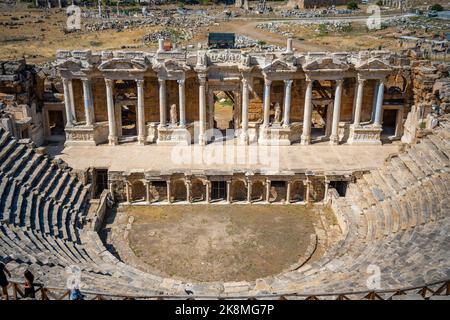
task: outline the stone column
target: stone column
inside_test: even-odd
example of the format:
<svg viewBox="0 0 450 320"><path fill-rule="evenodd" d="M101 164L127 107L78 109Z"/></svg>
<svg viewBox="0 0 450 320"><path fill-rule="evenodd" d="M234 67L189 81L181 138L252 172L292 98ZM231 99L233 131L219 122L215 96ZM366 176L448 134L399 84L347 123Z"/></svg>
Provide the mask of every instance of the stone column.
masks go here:
<svg viewBox="0 0 450 320"><path fill-rule="evenodd" d="M208 126L210 129L214 128L214 96L213 94L209 94L208 97Z"/></svg>
<svg viewBox="0 0 450 320"><path fill-rule="evenodd" d="M250 203L252 202L252 181L248 180L247 183L247 202Z"/></svg>
<svg viewBox="0 0 450 320"><path fill-rule="evenodd" d="M146 185L146 203L149 204L151 203L150 194L151 182L149 181L147 181L145 185Z"/></svg>
<svg viewBox="0 0 450 320"><path fill-rule="evenodd" d="M381 126L381 120L383 104L384 96L384 82L383 80L379 80L379 82L377 94L377 99L375 112L374 125L379 126Z"/></svg>
<svg viewBox="0 0 450 320"><path fill-rule="evenodd" d="M70 101L70 105L72 116L73 121L76 122L77 120L76 114L74 101L73 84L73 80L71 79L69 79L69 87Z"/></svg>
<svg viewBox="0 0 450 320"><path fill-rule="evenodd" d="M191 203L192 202L191 191L191 185L192 187L191 181L187 180L185 181L186 189L186 196L187 202Z"/></svg>
<svg viewBox="0 0 450 320"><path fill-rule="evenodd" d="M303 130L301 138L301 144L304 145L309 145L310 143L311 126L312 106L312 97L313 81L309 79L306 80L307 84L307 88L305 96L304 116L303 123Z"/></svg>
<svg viewBox="0 0 450 320"><path fill-rule="evenodd" d="M206 181L205 186L206 195L205 196L206 199L205 199L207 203L210 203L211 201L211 183L208 179L208 181Z"/></svg>
<svg viewBox="0 0 450 320"><path fill-rule="evenodd" d="M205 130L206 118L206 76L204 75L199 75L199 129L199 133L198 142L201 146L206 144Z"/></svg>
<svg viewBox="0 0 450 320"><path fill-rule="evenodd" d="M93 104L92 95L91 84L89 79L82 79L83 88L84 102L86 124L86 126L92 126L93 124Z"/></svg>
<svg viewBox="0 0 450 320"><path fill-rule="evenodd" d="M377 101L377 95L379 86L379 82L377 81L376 80L374 87L374 91L372 104L371 121L373 124L375 117L375 113Z"/></svg>
<svg viewBox="0 0 450 320"><path fill-rule="evenodd" d="M64 98L66 117L66 127L72 127L73 125L73 119L72 115L70 97L69 80L66 78L62 78L64 93Z"/></svg>
<svg viewBox="0 0 450 320"><path fill-rule="evenodd" d="M128 182L128 181L125 182L126 186L126 199L127 203L131 203L130 187L129 183Z"/></svg>
<svg viewBox="0 0 450 320"><path fill-rule="evenodd" d="M181 80L177 80L178 84L179 94L179 125L180 127L184 127L186 125L185 108L185 79L179 79Z"/></svg>
<svg viewBox="0 0 450 320"><path fill-rule="evenodd" d="M291 186L292 182L291 181L287 181L286 184L286 203L288 203L288 205L291 201Z"/></svg>
<svg viewBox="0 0 450 320"><path fill-rule="evenodd" d="M159 97L160 117L160 122L159 127L164 127L166 124L167 119L166 110L166 80L164 79L158 78L159 86Z"/></svg>
<svg viewBox="0 0 450 320"><path fill-rule="evenodd" d="M113 80L109 79L105 79L106 86L107 104L108 118L109 134L108 138L110 146L111 145L115 145L118 143L118 139L116 131L116 125L114 108L113 87Z"/></svg>
<svg viewBox="0 0 450 320"><path fill-rule="evenodd" d="M167 199L168 203L172 203L171 196L171 182L172 181L168 180L166 182L167 195Z"/></svg>
<svg viewBox="0 0 450 320"><path fill-rule="evenodd" d="M242 80L242 122L241 129L240 142L243 144L248 144L249 142L248 129L248 123L249 101L249 87L248 80L244 78Z"/></svg>
<svg viewBox="0 0 450 320"><path fill-rule="evenodd" d="M138 79L140 80L136 80L137 86L137 116L138 138L138 144L140 145L144 145L145 143L146 128L145 121L144 97L144 80Z"/></svg>
<svg viewBox="0 0 450 320"><path fill-rule="evenodd" d="M268 127L269 123L270 110L271 96L270 98L271 89L271 85L272 81L266 78L265 77L264 84L264 103L263 110L264 114L263 123L263 127Z"/></svg>
<svg viewBox="0 0 450 320"><path fill-rule="evenodd" d="M268 179L266 179L266 184L265 197L266 199L265 200L268 204L270 201L270 195L271 181Z"/></svg>
<svg viewBox="0 0 450 320"><path fill-rule="evenodd" d="M363 95L364 79L358 79L357 84L357 92L354 117L354 122L353 124L355 127L360 125L361 115L362 106L363 100Z"/></svg>
<svg viewBox="0 0 450 320"><path fill-rule="evenodd" d="M293 82L293 80L286 80L284 81L285 85L284 100L284 104L283 109L284 107L283 125L285 126L289 126L290 124L290 118L291 98L291 90Z"/></svg>
<svg viewBox="0 0 450 320"><path fill-rule="evenodd" d="M329 185L330 181L326 180L325 181L325 191L324 195L323 202L326 203L328 199L328 193Z"/></svg>
<svg viewBox="0 0 450 320"><path fill-rule="evenodd" d="M308 180L304 181L305 187L306 185L305 191L305 195L304 199L306 203L309 203L310 199L310 182L311 181Z"/></svg>
<svg viewBox="0 0 450 320"><path fill-rule="evenodd" d="M232 199L231 196L231 182L232 182L231 180L227 180L226 182L227 184L226 188L227 194L226 199L227 203L231 203Z"/></svg>
<svg viewBox="0 0 450 320"><path fill-rule="evenodd" d="M335 95L333 112L333 116L332 131L330 137L330 144L338 144L339 140L338 133L338 127L340 118L341 100L342 92L343 80L336 80L336 88Z"/></svg>

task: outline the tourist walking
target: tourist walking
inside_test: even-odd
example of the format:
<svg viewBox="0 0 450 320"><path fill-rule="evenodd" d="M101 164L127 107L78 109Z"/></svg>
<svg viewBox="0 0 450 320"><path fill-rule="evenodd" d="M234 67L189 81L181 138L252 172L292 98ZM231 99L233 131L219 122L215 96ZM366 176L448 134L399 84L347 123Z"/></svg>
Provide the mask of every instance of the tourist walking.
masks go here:
<svg viewBox="0 0 450 320"><path fill-rule="evenodd" d="M25 282L24 287L24 298L29 298L34 299L35 297L34 277L34 275L28 270L27 269L24 273Z"/></svg>
<svg viewBox="0 0 450 320"><path fill-rule="evenodd" d="M2 299L7 300L9 300L8 289L9 282L6 276L7 273L8 277L11 277L11 274L4 263L0 262L0 286L2 290Z"/></svg>

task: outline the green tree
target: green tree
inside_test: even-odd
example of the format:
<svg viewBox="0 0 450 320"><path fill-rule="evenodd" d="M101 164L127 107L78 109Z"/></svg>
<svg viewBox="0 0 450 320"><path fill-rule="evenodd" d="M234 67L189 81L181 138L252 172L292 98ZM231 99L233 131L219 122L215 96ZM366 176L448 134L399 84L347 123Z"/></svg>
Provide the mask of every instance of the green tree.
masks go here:
<svg viewBox="0 0 450 320"><path fill-rule="evenodd" d="M358 4L356 1L351 1L347 4L347 8L350 10L355 10L359 9Z"/></svg>
<svg viewBox="0 0 450 320"><path fill-rule="evenodd" d="M437 11L443 11L444 9L442 5L438 4L433 4L435 5L431 6L430 10Z"/></svg>
<svg viewBox="0 0 450 320"><path fill-rule="evenodd" d="M375 4L380 7L383 6L383 1L382 0L378 0Z"/></svg>

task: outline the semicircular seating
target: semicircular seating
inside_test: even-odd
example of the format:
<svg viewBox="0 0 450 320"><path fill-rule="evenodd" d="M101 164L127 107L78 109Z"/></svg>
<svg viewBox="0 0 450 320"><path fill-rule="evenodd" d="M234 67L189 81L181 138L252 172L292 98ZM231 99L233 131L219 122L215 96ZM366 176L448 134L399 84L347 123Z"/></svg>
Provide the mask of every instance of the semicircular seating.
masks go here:
<svg viewBox="0 0 450 320"><path fill-rule="evenodd" d="M17 142L0 128L0 258L9 260L8 267L16 277L20 277L25 268L31 268L37 276L37 280L49 286L64 288L67 277L66 267L77 264L82 270L83 290L106 294L129 296L172 295L186 295L186 287L197 296L250 296L281 295L297 293L311 295L353 293L363 296L373 290L395 290L402 288L419 286L450 279L450 213L450 172L450 122L448 114L440 119L440 124L434 131L398 155L393 156L381 167L366 173L349 186L345 197L332 196L332 206L342 231L342 237L329 247L320 259L305 264L297 270L251 282L207 283L190 283L148 274L125 264L108 252L96 232L83 229L83 223L89 207L89 186L84 186L64 166L36 153L32 148Z"/></svg>

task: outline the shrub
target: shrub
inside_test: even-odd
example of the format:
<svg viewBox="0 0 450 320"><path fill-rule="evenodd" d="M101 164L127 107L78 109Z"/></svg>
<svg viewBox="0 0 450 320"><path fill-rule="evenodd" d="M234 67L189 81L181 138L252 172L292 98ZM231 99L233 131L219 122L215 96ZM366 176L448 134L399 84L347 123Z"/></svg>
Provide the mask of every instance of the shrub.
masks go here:
<svg viewBox="0 0 450 320"><path fill-rule="evenodd" d="M442 5L438 4L433 4L435 5L431 6L430 10L437 11L443 11L444 9Z"/></svg>
<svg viewBox="0 0 450 320"><path fill-rule="evenodd" d="M359 9L358 4L356 1L351 1L347 4L347 8L350 10L355 10Z"/></svg>

